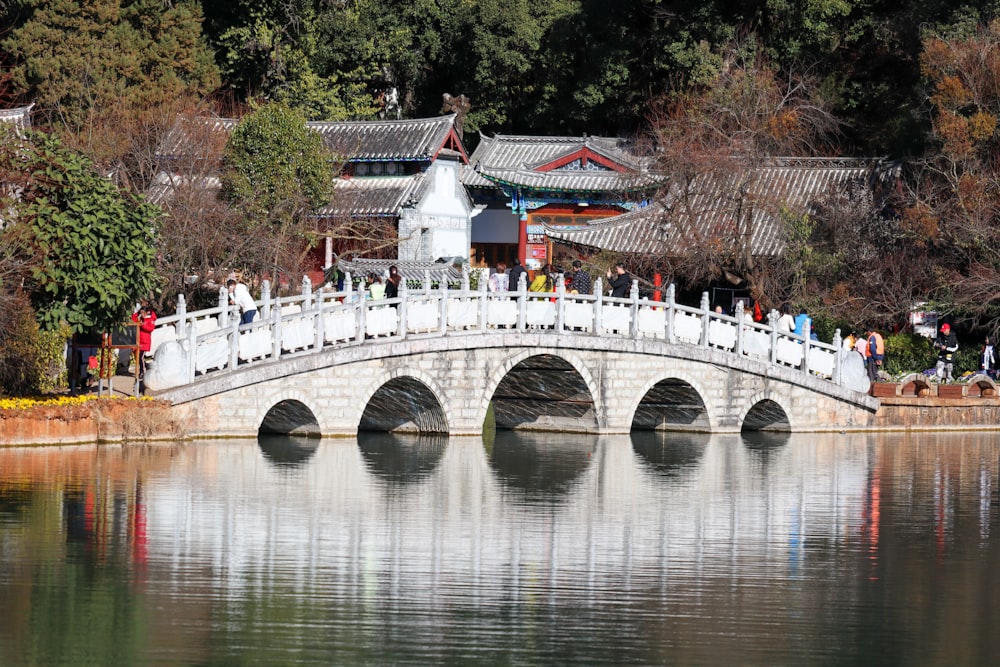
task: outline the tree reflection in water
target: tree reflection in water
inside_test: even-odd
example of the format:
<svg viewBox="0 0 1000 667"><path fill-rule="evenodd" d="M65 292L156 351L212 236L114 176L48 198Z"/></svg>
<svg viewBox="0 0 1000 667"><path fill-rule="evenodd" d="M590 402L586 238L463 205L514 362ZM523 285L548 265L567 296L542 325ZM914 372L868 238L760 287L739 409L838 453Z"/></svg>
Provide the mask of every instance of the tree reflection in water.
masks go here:
<svg viewBox="0 0 1000 667"><path fill-rule="evenodd" d="M443 434L420 434L359 431L357 439L366 467L375 475L390 484L412 484L422 481L433 471L440 461L448 442L448 436Z"/></svg>

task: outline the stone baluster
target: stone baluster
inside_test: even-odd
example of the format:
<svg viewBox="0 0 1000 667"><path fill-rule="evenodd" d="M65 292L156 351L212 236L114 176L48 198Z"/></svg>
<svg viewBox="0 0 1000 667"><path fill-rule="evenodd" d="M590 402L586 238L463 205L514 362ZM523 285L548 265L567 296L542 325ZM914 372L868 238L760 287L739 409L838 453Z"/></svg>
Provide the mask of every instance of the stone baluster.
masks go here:
<svg viewBox="0 0 1000 667"><path fill-rule="evenodd" d="M305 311L312 306L312 285L311 281L307 275L303 275L301 284L302 310Z"/></svg>
<svg viewBox="0 0 1000 667"><path fill-rule="evenodd" d="M448 329L448 285L447 280L442 280L440 284L440 300L439 323L439 330L441 335L445 335Z"/></svg>
<svg viewBox="0 0 1000 667"><path fill-rule="evenodd" d="M632 281L630 293L631 304L630 305L630 317L629 334L630 338L634 339L638 338L639 328L638 330L639 312L639 294L638 279Z"/></svg>
<svg viewBox="0 0 1000 667"><path fill-rule="evenodd" d="M809 372L809 360L811 344L811 322L807 320L803 325L802 335L803 337L803 358L801 370L807 373Z"/></svg>
<svg viewBox="0 0 1000 667"><path fill-rule="evenodd" d="M734 352L738 355L742 355L744 353L745 341L745 336L747 327L745 318L746 316L745 310L741 309L735 313L736 321L736 344Z"/></svg>
<svg viewBox="0 0 1000 667"><path fill-rule="evenodd" d="M834 361L832 377L832 381L839 386L842 384L842 344L841 331L838 327L835 331L833 339L834 351Z"/></svg>
<svg viewBox="0 0 1000 667"><path fill-rule="evenodd" d="M239 330L241 321L233 316L228 337L229 343L229 360L228 369L234 369L238 366L239 356L240 333Z"/></svg>
<svg viewBox="0 0 1000 667"><path fill-rule="evenodd" d="M313 320L314 324L314 348L317 352L323 348L325 341L325 294L321 285L316 294L316 297Z"/></svg>
<svg viewBox="0 0 1000 667"><path fill-rule="evenodd" d="M404 279L400 281L398 294L401 300L398 306L398 333L401 339L405 339L408 333L407 318L409 289L406 280Z"/></svg>
<svg viewBox="0 0 1000 667"><path fill-rule="evenodd" d="M594 306L594 332L598 335L602 335L603 323L603 288L602 279L599 277L594 280L593 286L594 290L593 292L595 297Z"/></svg>
<svg viewBox="0 0 1000 667"><path fill-rule="evenodd" d="M461 289L464 297L464 293L469 291L471 279L470 274L469 265L467 262L462 265Z"/></svg>
<svg viewBox="0 0 1000 667"><path fill-rule="evenodd" d="M478 293L480 312L480 328L484 333L488 328L488 297L487 290L488 280L480 280L479 285L479 293Z"/></svg>
<svg viewBox="0 0 1000 667"><path fill-rule="evenodd" d="M522 332L526 330L527 308L527 273L526 271L519 274L517 285L513 287L517 292L518 311L517 324L517 330Z"/></svg>
<svg viewBox="0 0 1000 667"><path fill-rule="evenodd" d="M270 280L263 280L261 288L261 319L267 319L270 317L271 309L271 303Z"/></svg>
<svg viewBox="0 0 1000 667"><path fill-rule="evenodd" d="M561 333L565 330L566 290L564 277L562 274L558 274L556 283L554 288L556 295L556 306L555 329L556 333Z"/></svg>
<svg viewBox="0 0 1000 667"><path fill-rule="evenodd" d="M709 338L710 304L709 293L707 292L703 292L700 305L702 322L702 330L701 345L708 348L709 342Z"/></svg>
<svg viewBox="0 0 1000 667"><path fill-rule="evenodd" d="M366 324L367 320L368 305L368 301L364 292L360 287L357 291L357 298L353 299L353 303L355 308L357 328L357 341L363 343L367 336Z"/></svg>
<svg viewBox="0 0 1000 667"><path fill-rule="evenodd" d="M430 295L431 291L431 274L429 269L424 269L422 292L425 295Z"/></svg>
<svg viewBox="0 0 1000 667"><path fill-rule="evenodd" d="M228 327L229 319L229 297L228 288L224 286L219 288L218 298L219 318L219 328L224 329Z"/></svg>
<svg viewBox="0 0 1000 667"><path fill-rule="evenodd" d="M771 365L776 365L777 363L778 334L777 325L780 315L777 310L772 309L768 316L768 323L770 327L770 346L769 357Z"/></svg>
<svg viewBox="0 0 1000 667"><path fill-rule="evenodd" d="M198 349L197 338L198 336L196 327L192 325L188 329L188 337L187 339L189 352L188 357L188 366L187 373L188 383L194 382L196 371L196 361Z"/></svg>
<svg viewBox="0 0 1000 667"><path fill-rule="evenodd" d="M282 345L282 320L281 305L280 301L275 300L272 310L272 324L271 328L272 336L272 359L277 360L281 357Z"/></svg>
<svg viewBox="0 0 1000 667"><path fill-rule="evenodd" d="M176 314L177 316L177 329L176 334L178 340L183 339L186 335L188 325L187 318L186 300L183 294L179 294L177 298Z"/></svg>
<svg viewBox="0 0 1000 667"><path fill-rule="evenodd" d="M665 300L666 304L666 332L665 330L666 341L671 344L676 343L675 338L676 292L675 283L670 283L667 288Z"/></svg>

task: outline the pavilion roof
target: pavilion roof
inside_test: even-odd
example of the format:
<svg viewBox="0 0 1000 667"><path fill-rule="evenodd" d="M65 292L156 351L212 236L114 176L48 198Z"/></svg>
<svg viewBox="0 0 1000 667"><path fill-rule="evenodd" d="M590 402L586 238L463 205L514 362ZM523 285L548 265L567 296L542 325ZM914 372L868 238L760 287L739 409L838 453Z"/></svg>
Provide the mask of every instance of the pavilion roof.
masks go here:
<svg viewBox="0 0 1000 667"><path fill-rule="evenodd" d="M731 242L735 200L732 194L736 188L747 183L745 173L715 175L697 179L683 198L676 194L634 211L595 221L580 229L546 228L548 237L561 241L614 252L662 255L695 240ZM815 211L821 197L835 190L863 185L869 195L874 195L875 185L898 177L898 164L869 159L806 158L802 159L779 159L756 171L750 185L750 193L742 202L753 201L749 226L751 252L760 256L780 254L784 247L782 216L785 211L800 215L809 215Z"/></svg>

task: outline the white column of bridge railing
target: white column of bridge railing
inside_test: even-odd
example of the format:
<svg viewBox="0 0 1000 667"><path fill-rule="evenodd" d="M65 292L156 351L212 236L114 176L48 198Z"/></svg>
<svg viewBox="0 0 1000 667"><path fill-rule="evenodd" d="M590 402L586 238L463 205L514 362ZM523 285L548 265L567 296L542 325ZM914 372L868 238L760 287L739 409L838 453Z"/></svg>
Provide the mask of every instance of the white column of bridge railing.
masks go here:
<svg viewBox="0 0 1000 667"><path fill-rule="evenodd" d="M563 333L565 326L566 297L565 290L565 282L563 274L557 274L557 279L553 289L556 295L556 307L554 328L557 333Z"/></svg>
<svg viewBox="0 0 1000 667"><path fill-rule="evenodd" d="M594 333L601 335L603 328L603 290L602 279L599 277L593 280L593 292L595 297L594 306L594 315L593 319L594 325Z"/></svg>
<svg viewBox="0 0 1000 667"><path fill-rule="evenodd" d="M768 323L771 328L770 333L770 339L769 360L772 365L777 364L777 357L778 337L777 322L780 316L777 310L772 309L768 315Z"/></svg>
<svg viewBox="0 0 1000 667"><path fill-rule="evenodd" d="M629 336L634 339L638 338L639 303L639 295L638 280L633 280L631 285L630 296L631 302L629 307L630 311Z"/></svg>
<svg viewBox="0 0 1000 667"><path fill-rule="evenodd" d="M407 335L408 300L409 290L407 282L404 278L400 283L398 292L400 300L397 309L398 318L397 325L397 334L401 339L405 339Z"/></svg>
<svg viewBox="0 0 1000 667"><path fill-rule="evenodd" d="M803 355L802 364L800 369L805 373L808 373L810 368L809 360L811 345L811 322L807 319L803 324L803 326L801 334L803 338Z"/></svg>
<svg viewBox="0 0 1000 667"><path fill-rule="evenodd" d="M841 331L838 327L834 333L833 341L834 351L832 381L839 386L842 384L842 369L841 365L842 361L842 346Z"/></svg>
<svg viewBox="0 0 1000 667"><path fill-rule="evenodd" d="M483 280L481 279L479 283L478 298L479 298L480 314L479 322L481 331L484 333L488 330L488 298L487 294L488 290L488 281Z"/></svg>
<svg viewBox="0 0 1000 667"><path fill-rule="evenodd" d="M188 384L193 382L195 377L196 369L197 343L198 334L195 326L191 325L188 329L188 347L189 351L188 358L188 367L186 375Z"/></svg>
<svg viewBox="0 0 1000 667"><path fill-rule="evenodd" d="M741 308L738 312L735 312L736 322L736 336L735 353L738 355L742 355L744 351L745 343L744 339L746 334L745 313Z"/></svg>
<svg viewBox="0 0 1000 667"><path fill-rule="evenodd" d="M240 326L241 319L232 316L229 330L228 338L229 348L229 355L228 368L234 369L238 366L239 358Z"/></svg>
<svg viewBox="0 0 1000 667"><path fill-rule="evenodd" d="M263 319L269 319L271 312L271 293L270 289L271 285L269 280L263 280L261 287L261 300L259 310L259 316Z"/></svg>
<svg viewBox="0 0 1000 667"><path fill-rule="evenodd" d="M709 292L703 292L702 294L700 306L702 322L702 328L700 345L704 347L709 347L709 328L710 320L709 316L710 308Z"/></svg>
<svg viewBox="0 0 1000 667"><path fill-rule="evenodd" d="M676 291L675 285L672 283L667 286L665 301L666 312L665 325L665 338L668 343L675 344L674 329L674 319L676 311L675 295Z"/></svg>
<svg viewBox="0 0 1000 667"><path fill-rule="evenodd" d="M448 293L448 285L446 279L442 279L439 284L441 296L440 295L439 314L439 331L442 336L447 334L448 327L448 304L449 300Z"/></svg>
<svg viewBox="0 0 1000 667"><path fill-rule="evenodd" d="M518 331L522 332L526 330L527 314L527 272L523 271L519 275L517 283L514 287L517 294L518 306L518 310L516 327Z"/></svg>
<svg viewBox="0 0 1000 667"><path fill-rule="evenodd" d="M176 335L178 339L182 339L186 336L187 328L187 310L185 298L183 294L179 294L177 298L176 315L177 320L176 331Z"/></svg>

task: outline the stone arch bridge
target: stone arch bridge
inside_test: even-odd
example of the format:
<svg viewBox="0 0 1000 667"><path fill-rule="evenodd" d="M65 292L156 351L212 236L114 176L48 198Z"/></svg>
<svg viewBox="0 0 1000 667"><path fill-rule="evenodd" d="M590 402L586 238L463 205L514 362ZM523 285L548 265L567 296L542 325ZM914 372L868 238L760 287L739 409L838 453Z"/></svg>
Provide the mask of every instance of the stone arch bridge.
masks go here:
<svg viewBox="0 0 1000 667"><path fill-rule="evenodd" d="M160 319L153 337L155 355L147 372L147 392L171 401L191 434L199 436L248 436L263 432L311 435L351 435L367 430L478 434L488 427L611 433L642 429L732 432L747 430L826 431L868 428L879 401L867 395L868 385L858 354L841 351L838 338L831 345L777 332L774 327L710 312L706 296L698 308L675 303L671 287L664 302L640 300L635 285L630 299L603 298L599 281L594 295L530 294L523 289L499 295L479 290L434 288L427 281L391 300L368 301L355 293L313 294L305 283L301 296L272 300L265 289L257 322L242 326L220 293L220 307L188 314L182 304L177 315Z"/></svg>

